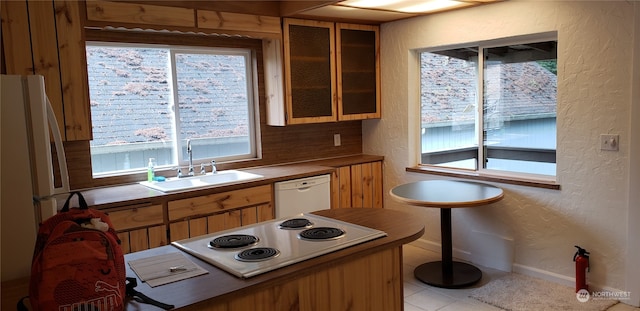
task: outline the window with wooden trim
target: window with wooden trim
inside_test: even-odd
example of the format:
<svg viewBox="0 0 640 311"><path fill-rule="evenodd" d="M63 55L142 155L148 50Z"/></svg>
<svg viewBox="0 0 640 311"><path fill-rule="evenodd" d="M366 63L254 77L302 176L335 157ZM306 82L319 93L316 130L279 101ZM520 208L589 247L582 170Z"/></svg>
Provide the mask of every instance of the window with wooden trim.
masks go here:
<svg viewBox="0 0 640 311"><path fill-rule="evenodd" d="M555 179L556 171L557 39L531 40L526 39L517 41L480 44L426 50L419 52L420 65L421 139L421 165L437 167L478 171L517 176L539 176L545 179Z"/></svg>
<svg viewBox="0 0 640 311"><path fill-rule="evenodd" d="M184 166L188 164L187 142L191 143L193 164L207 163L212 160L223 161L254 159L259 158L259 129L255 99L254 62L252 50L244 48L203 47L112 42L87 42L86 47L93 131L91 146L92 171L94 177L135 172L146 169L149 158L154 158L158 167L171 167Z"/></svg>

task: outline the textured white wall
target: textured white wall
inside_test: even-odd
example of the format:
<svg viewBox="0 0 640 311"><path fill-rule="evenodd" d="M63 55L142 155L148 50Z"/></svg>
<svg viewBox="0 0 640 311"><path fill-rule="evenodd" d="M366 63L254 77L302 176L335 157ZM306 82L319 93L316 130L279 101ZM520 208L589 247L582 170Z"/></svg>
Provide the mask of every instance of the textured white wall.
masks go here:
<svg viewBox="0 0 640 311"><path fill-rule="evenodd" d="M475 230L515 239L515 262L518 266L567 279L574 277L573 245L579 245L591 252L591 282L597 287L624 289L626 280L625 259L628 244L640 238L628 236L627 217L631 206L640 202L630 203L630 151L633 53L634 43L634 18L639 18L634 1L593 2L589 1L508 1L490 5L387 23L381 26L382 120L365 121L363 126L364 152L385 155L385 193L398 184L412 181L439 178L432 175L406 173L404 168L417 164L417 133L409 129L418 129L419 97L417 81L417 60L412 49L452 45L515 36L558 31L558 116L557 179L563 189L559 191L502 184L495 184L505 189L505 199L491 206L471 209L457 209L453 210L454 248L469 252L472 241L471 231ZM440 243L439 210L408 206L394 202L387 193L384 204L387 208L407 210L424 220L426 228L424 240ZM621 134L620 152L599 151L599 135L604 133Z"/></svg>

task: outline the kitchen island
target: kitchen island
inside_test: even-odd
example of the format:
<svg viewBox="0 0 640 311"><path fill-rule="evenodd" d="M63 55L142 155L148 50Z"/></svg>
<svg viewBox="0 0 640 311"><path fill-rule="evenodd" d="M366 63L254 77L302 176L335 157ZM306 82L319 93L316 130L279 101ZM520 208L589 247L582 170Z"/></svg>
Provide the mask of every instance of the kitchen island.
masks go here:
<svg viewBox="0 0 640 311"><path fill-rule="evenodd" d="M208 271L207 274L181 281L152 288L138 280L137 290L152 298L173 305L180 310L331 310L403 310L403 298L402 245L417 239L424 233L424 226L408 213L393 210L349 208L351 209L333 209L314 212L315 214L380 230L386 232L387 236L327 254L246 279L236 277L192 256L185 254L189 259ZM165 246L126 255L124 260L128 261L180 251L172 246ZM161 310L154 306L133 301L128 301L126 310ZM136 274L128 267L127 276L132 277Z"/></svg>

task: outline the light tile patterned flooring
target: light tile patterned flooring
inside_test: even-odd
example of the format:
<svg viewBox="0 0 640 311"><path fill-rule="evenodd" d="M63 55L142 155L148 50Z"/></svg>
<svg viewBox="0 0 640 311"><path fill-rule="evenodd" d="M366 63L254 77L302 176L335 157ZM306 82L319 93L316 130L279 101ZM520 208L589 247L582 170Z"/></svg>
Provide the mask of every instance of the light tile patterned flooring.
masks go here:
<svg viewBox="0 0 640 311"><path fill-rule="evenodd" d="M471 287L462 289L446 289L429 286L417 280L413 275L413 270L419 265L425 262L440 260L440 254L432 251L427 250L408 244L403 247L404 265L403 269L404 273L404 311L500 311L501 309L495 307L481 302L472 298L468 297L474 289L503 276L507 274L506 272L479 266L483 273L483 279L478 283ZM606 311L640 311L640 308L635 308L620 302Z"/></svg>

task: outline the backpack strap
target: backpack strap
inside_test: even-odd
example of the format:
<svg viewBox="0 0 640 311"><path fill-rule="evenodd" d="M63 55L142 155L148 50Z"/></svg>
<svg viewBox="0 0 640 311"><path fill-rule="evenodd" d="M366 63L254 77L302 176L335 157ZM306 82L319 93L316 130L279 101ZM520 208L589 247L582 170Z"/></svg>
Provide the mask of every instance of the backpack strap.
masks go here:
<svg viewBox="0 0 640 311"><path fill-rule="evenodd" d="M170 310L176 307L173 305L165 304L149 297L139 292L134 289L137 285L137 278L127 277L126 280L126 296L130 297L135 300L139 302L150 304L156 306L165 310Z"/></svg>
<svg viewBox="0 0 640 311"><path fill-rule="evenodd" d="M16 306L16 310L19 311L29 311L27 307L26 306L24 301L30 297L28 296L23 296L18 302Z"/></svg>
<svg viewBox="0 0 640 311"><path fill-rule="evenodd" d="M73 196L76 195L78 196L79 208L82 209L88 209L88 205L85 200L81 193L76 191L77 192L72 192L66 200L60 212L68 212L69 210L70 201Z"/></svg>

